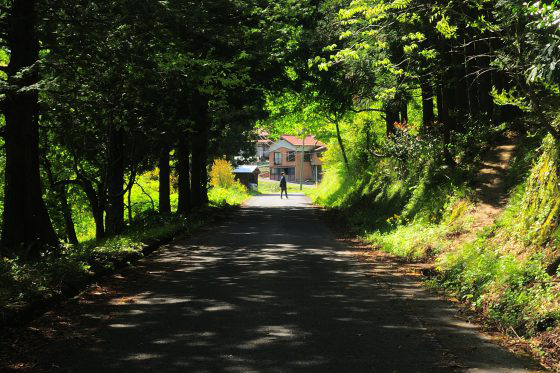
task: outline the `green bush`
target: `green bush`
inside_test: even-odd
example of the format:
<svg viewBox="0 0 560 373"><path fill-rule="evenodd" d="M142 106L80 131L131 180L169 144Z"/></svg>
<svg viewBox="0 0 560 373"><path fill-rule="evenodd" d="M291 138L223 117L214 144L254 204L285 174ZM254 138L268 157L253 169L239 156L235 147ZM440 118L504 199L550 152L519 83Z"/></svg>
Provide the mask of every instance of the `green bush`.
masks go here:
<svg viewBox="0 0 560 373"><path fill-rule="evenodd" d="M210 189L208 193L209 199L212 204L216 206L235 205L239 205L251 196L248 194L247 190L242 184L238 182L234 182L231 186L227 188L219 187L214 187Z"/></svg>

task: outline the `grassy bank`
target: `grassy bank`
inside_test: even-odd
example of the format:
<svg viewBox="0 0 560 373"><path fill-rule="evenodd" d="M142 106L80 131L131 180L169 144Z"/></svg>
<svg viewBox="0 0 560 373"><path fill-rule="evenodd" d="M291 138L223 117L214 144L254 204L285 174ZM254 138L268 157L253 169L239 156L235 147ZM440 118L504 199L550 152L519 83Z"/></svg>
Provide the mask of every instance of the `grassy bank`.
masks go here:
<svg viewBox="0 0 560 373"><path fill-rule="evenodd" d="M41 308L40 305L78 291L101 274L109 273L133 260L137 260L153 249L177 236L191 233L223 213L226 206L238 205L250 196L242 185L227 189L213 188L209 191L210 207L185 217L172 214L163 216L152 209L156 194L148 181L133 190L133 194L140 192L141 196L134 196L135 206L148 206L149 208L135 210L133 220L127 229L120 235L99 241L92 238L83 240L79 246L66 245L60 253L46 254L39 261L25 262L15 259L0 258L0 320L15 316L30 307ZM141 180L150 180L149 176L143 176Z"/></svg>
<svg viewBox="0 0 560 373"><path fill-rule="evenodd" d="M508 202L496 221L481 229L476 224L477 200L474 179L474 170L462 169L460 165L454 170L429 162L404 177L388 171L395 168L389 160L381 160L379 167L360 177L350 176L339 166L330 167L324 182L313 193L314 202L338 211L352 230L379 249L413 260L431 261L436 266L438 275L430 280L430 284L469 304L502 330L526 337L533 337L553 333L560 334L560 302L558 280L560 229L560 193L557 167L559 160L558 144L549 137L537 138L520 140L507 177ZM540 338L540 350L557 349L546 345Z"/></svg>

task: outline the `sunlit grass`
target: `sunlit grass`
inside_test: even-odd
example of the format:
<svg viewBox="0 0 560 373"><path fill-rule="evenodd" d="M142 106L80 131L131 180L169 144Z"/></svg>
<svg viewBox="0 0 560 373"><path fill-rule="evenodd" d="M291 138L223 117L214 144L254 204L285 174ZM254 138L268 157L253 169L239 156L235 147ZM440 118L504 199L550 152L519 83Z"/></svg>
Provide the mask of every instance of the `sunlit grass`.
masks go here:
<svg viewBox="0 0 560 373"><path fill-rule="evenodd" d="M274 181L259 179L258 190L259 194L279 194L280 190L279 181ZM315 185L304 184L301 191L299 183L287 183L287 190L289 194L309 193L317 187Z"/></svg>
<svg viewBox="0 0 560 373"><path fill-rule="evenodd" d="M190 232L205 224L205 215L201 213L186 217L173 214L165 215L158 214L158 190L159 184L156 172L149 172L140 176L131 191L130 198L133 220L122 234L99 241L95 240L95 226L89 209L76 206L73 213L81 244L77 247L68 245L57 255L46 254L39 262L22 262L16 259L0 259L0 310L14 304L40 299L48 299L61 294L65 286L87 282L95 270L113 270L115 263L134 257L139 257L146 246L177 235ZM237 183L232 188L210 188L209 193L210 205L219 207L227 205L238 205L251 196L241 184ZM176 210L178 193L172 188L171 200L172 210ZM128 205L128 195L124 195L124 200ZM125 219L129 216L125 208Z"/></svg>
<svg viewBox="0 0 560 373"><path fill-rule="evenodd" d="M243 185L236 183L233 186L228 188L214 187L209 190L208 195L211 205L216 206L222 206L227 205L234 206L238 206L251 196Z"/></svg>

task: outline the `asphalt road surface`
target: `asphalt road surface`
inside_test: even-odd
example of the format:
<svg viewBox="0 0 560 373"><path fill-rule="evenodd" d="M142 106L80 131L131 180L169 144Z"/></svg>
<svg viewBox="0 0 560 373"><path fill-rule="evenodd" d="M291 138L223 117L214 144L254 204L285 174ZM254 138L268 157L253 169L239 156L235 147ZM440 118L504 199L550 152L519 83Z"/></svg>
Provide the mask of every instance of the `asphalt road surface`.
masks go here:
<svg viewBox="0 0 560 373"><path fill-rule="evenodd" d="M306 197L291 195L289 201L270 194L253 198L226 223L173 244L140 263L133 271L114 278L106 293L81 299L75 315L64 316L68 327L64 338L53 337L48 346L42 348L42 361L37 365L52 371L71 372L448 372L462 371L483 372L519 372L536 371L529 363L493 344L472 325L459 319L453 306L430 293L414 277L403 275L389 263L360 260L352 251L337 240L322 221L320 210L313 208Z"/></svg>

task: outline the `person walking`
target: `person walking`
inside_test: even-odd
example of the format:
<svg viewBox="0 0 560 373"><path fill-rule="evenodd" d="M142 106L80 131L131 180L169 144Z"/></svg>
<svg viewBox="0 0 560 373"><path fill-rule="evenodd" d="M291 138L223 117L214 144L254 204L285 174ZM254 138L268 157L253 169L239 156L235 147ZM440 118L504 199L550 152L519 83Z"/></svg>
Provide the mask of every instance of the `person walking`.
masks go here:
<svg viewBox="0 0 560 373"><path fill-rule="evenodd" d="M282 175L280 180L281 198L282 200L283 196L283 194L284 192L286 197L288 200L287 189L287 184L284 172L282 172L281 175Z"/></svg>

